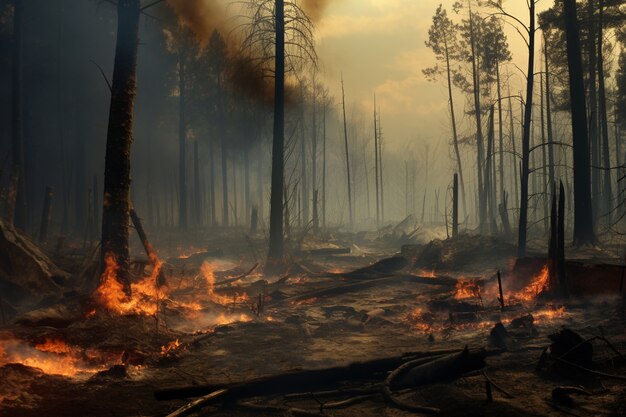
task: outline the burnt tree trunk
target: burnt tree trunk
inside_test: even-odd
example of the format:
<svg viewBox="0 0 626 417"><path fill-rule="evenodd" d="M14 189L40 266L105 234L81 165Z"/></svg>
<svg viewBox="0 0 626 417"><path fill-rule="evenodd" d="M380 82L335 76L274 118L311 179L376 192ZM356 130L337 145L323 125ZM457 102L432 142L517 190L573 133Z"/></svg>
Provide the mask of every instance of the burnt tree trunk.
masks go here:
<svg viewBox="0 0 626 417"><path fill-rule="evenodd" d="M23 16L24 4L23 0L15 0L14 6L12 65L12 145L12 164L8 198L7 221L21 229L25 229L27 216L26 209L26 193L24 169L24 157L23 152L24 148L23 103Z"/></svg>
<svg viewBox="0 0 626 417"><path fill-rule="evenodd" d="M53 191L52 187L48 186L45 193L40 227L39 236L39 243L44 243L46 240L49 227L50 218L52 201Z"/></svg>
<svg viewBox="0 0 626 417"><path fill-rule="evenodd" d="M526 244L528 213L528 192L529 170L530 146L530 132L532 117L533 93L534 69L535 33L535 0L530 0L529 5L530 17L528 50L529 54L527 72L526 95L524 114L524 120L522 146L522 163L521 182L520 211L518 231L518 257L523 257L526 252Z"/></svg>
<svg viewBox="0 0 626 417"><path fill-rule="evenodd" d="M284 214L283 198L284 188L284 89L285 67L285 29L284 0L275 0L275 86L272 161L270 212L270 231L268 260L277 261L282 260L284 253L283 218Z"/></svg>
<svg viewBox="0 0 626 417"><path fill-rule="evenodd" d="M353 220L352 191L350 170L349 149L348 142L347 125L345 103L345 94L343 78L342 79L342 100L343 116L344 138L346 164L348 201L350 228L351 230L354 224Z"/></svg>
<svg viewBox="0 0 626 417"><path fill-rule="evenodd" d="M459 177L457 173L455 173L453 179L453 198L452 231L452 238L457 240L458 236L458 201Z"/></svg>
<svg viewBox="0 0 626 417"><path fill-rule="evenodd" d="M612 202L613 198L612 193L612 184L611 180L609 138L608 126L607 103L604 68L603 45L603 18L604 0L599 0L598 33L598 46L597 44L598 62L599 104L600 110L600 119L602 146L603 184L603 197L604 219L607 225L611 225Z"/></svg>
<svg viewBox="0 0 626 417"><path fill-rule="evenodd" d="M136 93L136 75L140 5L140 0L118 0L117 7L118 11L117 40L112 87L105 160L103 210L101 246L101 268L104 269L106 256L113 256L119 268L116 279L124 286L126 293L130 296L130 264L129 241L130 204L129 200L130 186L130 159L132 139L134 102Z"/></svg>
<svg viewBox="0 0 626 417"><path fill-rule="evenodd" d="M567 54L569 74L569 83L574 155L574 243L579 244L592 244L595 240L592 207L588 133L587 128L587 118L581 49L580 33L578 25L575 0L564 0L564 17L566 34Z"/></svg>

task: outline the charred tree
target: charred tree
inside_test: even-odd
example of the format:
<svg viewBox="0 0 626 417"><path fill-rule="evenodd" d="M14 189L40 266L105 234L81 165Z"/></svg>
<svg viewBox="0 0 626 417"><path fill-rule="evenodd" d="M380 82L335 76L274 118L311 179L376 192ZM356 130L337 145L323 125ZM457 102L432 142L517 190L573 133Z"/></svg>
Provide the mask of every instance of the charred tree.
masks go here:
<svg viewBox="0 0 626 417"><path fill-rule="evenodd" d="M589 156L589 148L586 106L581 49L580 33L577 18L576 4L575 0L564 0L563 9L563 14L565 25L568 67L569 71L569 84L574 154L574 243L579 244L591 244L595 242L594 228L591 193L591 186Z"/></svg>
<svg viewBox="0 0 626 417"><path fill-rule="evenodd" d="M528 49L529 53L526 80L526 91L522 145L522 161L521 184L520 207L520 213L518 231L518 256L521 257L525 255L526 251L526 242L528 218L528 185L529 177L530 139L532 116L533 94L534 70L535 32L535 4L536 0L530 0L529 5L529 11L530 23L528 29Z"/></svg>
<svg viewBox="0 0 626 417"><path fill-rule="evenodd" d="M285 25L284 0L275 0L275 53L274 72L275 76L274 117L272 153L271 195L270 208L270 231L268 260L277 261L282 260L284 248L283 225L284 208L283 204L284 182L284 88L285 66Z"/></svg>
<svg viewBox="0 0 626 417"><path fill-rule="evenodd" d="M598 75L598 81L600 116L601 138L603 174L603 203L605 222L607 225L611 225L612 202L613 198L612 193L611 170L608 123L607 106L604 65L603 42L604 1L605 0L599 0L598 25L597 31Z"/></svg>
<svg viewBox="0 0 626 417"><path fill-rule="evenodd" d="M101 248L101 267L103 271L106 264L105 257L113 257L118 267L117 279L124 287L125 292L130 296L130 255L129 251L130 193L130 156L132 140L134 102L136 94L136 76L140 6L139 0L118 0L117 5L118 16L117 31L117 39L113 77L111 88L111 98L105 161Z"/></svg>

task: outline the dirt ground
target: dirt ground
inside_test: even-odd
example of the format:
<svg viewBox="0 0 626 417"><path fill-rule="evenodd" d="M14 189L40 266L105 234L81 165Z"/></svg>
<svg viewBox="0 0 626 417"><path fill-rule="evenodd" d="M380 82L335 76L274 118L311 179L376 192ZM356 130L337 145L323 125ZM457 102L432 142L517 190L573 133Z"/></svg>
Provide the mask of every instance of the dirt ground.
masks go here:
<svg viewBox="0 0 626 417"><path fill-rule="evenodd" d="M626 323L621 312L621 301L615 298L573 299L557 305L538 298L500 311L492 278L497 270L502 270L505 288L515 286L506 273L512 265L509 256L447 268L427 269L411 264L403 272L432 278L433 284L400 281L333 296L290 298L319 289L349 283L349 279L333 273L356 269L401 252L399 243L364 239L351 245L352 254L318 256L302 255L288 274L266 277L254 273L229 285L208 290L206 282L195 285L201 263L207 259L215 269L215 282L247 272L263 248L239 240L220 238L223 251L216 256L187 256L196 249L176 248L162 254L164 258L185 254L186 258L169 261L166 267L170 287L176 287L162 305L159 326L150 315L121 315L94 309L87 299L76 297L34 316L0 328L4 340L19 341L22 356L46 341L62 340L69 349L48 350L43 360L59 360L61 369L75 367L72 377L41 371L34 362L4 363L0 370L0 416L164 416L192 400L157 401L152 393L158 388L210 384L219 385L301 369L316 369L414 352L469 348L497 349L489 333L497 321L510 328L505 351L488 357L484 373L507 395L494 388L492 402L486 400L486 376L478 370L450 382L426 385L401 395L404 402L440 408L443 416L626 416L626 363L601 340L593 341L593 369L622 377L622 381L578 372L567 377L548 368L536 369L543 351L551 342L548 336L568 327L584 339L603 335L623 355L626 351ZM324 409L324 405L336 399L312 397L291 401L279 396L250 399L254 404L277 406L336 416L393 416L412 415L389 404L379 395L342 409ZM262 415L286 415L284 411L257 410L219 406L205 408L195 415L235 416ZM474 278L485 278L480 297L459 295L459 286L435 282L444 275L470 282ZM184 314L176 301L192 299L196 291L209 291L236 302L203 299L201 308L193 315ZM589 395L575 395L572 403L552 400L554 387L582 385ZM513 328L510 321L532 313L533 326ZM377 378L342 383L343 387L363 387L381 381ZM237 302L239 290L248 293L248 302ZM261 314L256 314L258 294L264 297ZM41 320L55 315L56 320Z"/></svg>

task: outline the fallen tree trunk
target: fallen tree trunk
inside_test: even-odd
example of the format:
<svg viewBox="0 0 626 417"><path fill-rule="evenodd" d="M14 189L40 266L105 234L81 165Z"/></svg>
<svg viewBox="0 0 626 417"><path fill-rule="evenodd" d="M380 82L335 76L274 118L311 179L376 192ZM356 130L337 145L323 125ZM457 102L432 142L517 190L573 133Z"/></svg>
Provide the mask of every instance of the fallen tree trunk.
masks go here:
<svg viewBox="0 0 626 417"><path fill-rule="evenodd" d="M399 256L395 256L390 258L386 258L366 267L355 270L351 272L336 274L346 278L357 279L369 279L378 278L390 275L403 269L408 266L409 262L405 257Z"/></svg>
<svg viewBox="0 0 626 417"><path fill-rule="evenodd" d="M350 254L351 250L350 246L345 248L325 248L313 249L304 251L305 254L313 256L320 256L335 255Z"/></svg>
<svg viewBox="0 0 626 417"><path fill-rule="evenodd" d="M387 372L398 367L404 363L415 359L433 357L459 352L459 350L444 350L408 353L398 356L354 363L347 365L315 370L294 371L277 375L224 385L201 385L161 389L154 392L155 398L160 401L202 396L223 389L229 391L220 396L220 400L236 400L264 395L285 394L304 392L314 390L318 390L335 382L340 381L371 378L377 374Z"/></svg>
<svg viewBox="0 0 626 417"><path fill-rule="evenodd" d="M431 285L455 286L458 281L454 278L445 276L434 278L411 275L394 275L376 279L372 279L364 281L352 282L327 288L307 292L270 303L267 307L271 307L288 302L295 302L308 299L334 296L363 290L379 286L395 284L403 282Z"/></svg>

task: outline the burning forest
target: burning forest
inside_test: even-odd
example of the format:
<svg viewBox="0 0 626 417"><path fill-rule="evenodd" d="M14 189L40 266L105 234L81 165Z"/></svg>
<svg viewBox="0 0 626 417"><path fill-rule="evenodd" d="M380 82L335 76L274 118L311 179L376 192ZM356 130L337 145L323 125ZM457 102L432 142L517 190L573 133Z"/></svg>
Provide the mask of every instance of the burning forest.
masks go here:
<svg viewBox="0 0 626 417"><path fill-rule="evenodd" d="M0 417L199 416L626 416L626 24L624 0L495 1L221 0L0 0L0 357Z"/></svg>

